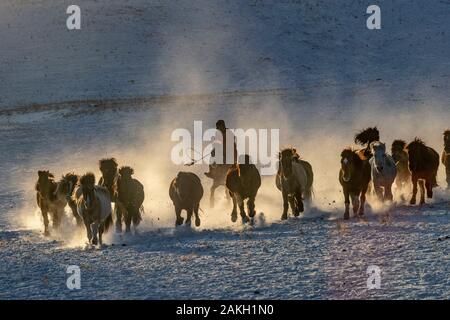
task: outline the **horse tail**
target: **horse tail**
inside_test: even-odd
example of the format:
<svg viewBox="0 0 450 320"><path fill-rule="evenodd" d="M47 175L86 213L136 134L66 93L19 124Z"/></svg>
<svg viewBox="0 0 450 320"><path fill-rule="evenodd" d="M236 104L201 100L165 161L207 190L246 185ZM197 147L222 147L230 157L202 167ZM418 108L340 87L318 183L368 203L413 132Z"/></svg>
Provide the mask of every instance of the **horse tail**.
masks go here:
<svg viewBox="0 0 450 320"><path fill-rule="evenodd" d="M111 213L105 220L103 223L104 229L105 234L113 224L113 220L112 215Z"/></svg>

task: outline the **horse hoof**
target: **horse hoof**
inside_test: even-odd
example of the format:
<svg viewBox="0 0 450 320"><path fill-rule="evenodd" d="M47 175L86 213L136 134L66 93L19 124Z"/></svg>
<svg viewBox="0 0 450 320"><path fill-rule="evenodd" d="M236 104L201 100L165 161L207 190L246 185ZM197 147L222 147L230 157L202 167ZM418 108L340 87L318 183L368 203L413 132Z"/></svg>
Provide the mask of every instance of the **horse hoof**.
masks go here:
<svg viewBox="0 0 450 320"><path fill-rule="evenodd" d="M98 244L98 240L96 239L92 239L92 243L93 245L97 245Z"/></svg>
<svg viewBox="0 0 450 320"><path fill-rule="evenodd" d="M44 231L44 236L46 237L50 236L50 232L48 231Z"/></svg>
<svg viewBox="0 0 450 320"><path fill-rule="evenodd" d="M349 218L349 213L345 213L344 216L344 220L349 220L350 216Z"/></svg>
<svg viewBox="0 0 450 320"><path fill-rule="evenodd" d="M196 227L199 227L201 223L200 219L196 219L195 222Z"/></svg>
<svg viewBox="0 0 450 320"><path fill-rule="evenodd" d="M233 223L237 221L237 213L235 214L236 213L232 213L231 218L231 220Z"/></svg>
<svg viewBox="0 0 450 320"><path fill-rule="evenodd" d="M416 200L411 200L410 203L410 205L415 205L416 204Z"/></svg>
<svg viewBox="0 0 450 320"><path fill-rule="evenodd" d="M287 220L287 214L282 214L281 219L282 220Z"/></svg>

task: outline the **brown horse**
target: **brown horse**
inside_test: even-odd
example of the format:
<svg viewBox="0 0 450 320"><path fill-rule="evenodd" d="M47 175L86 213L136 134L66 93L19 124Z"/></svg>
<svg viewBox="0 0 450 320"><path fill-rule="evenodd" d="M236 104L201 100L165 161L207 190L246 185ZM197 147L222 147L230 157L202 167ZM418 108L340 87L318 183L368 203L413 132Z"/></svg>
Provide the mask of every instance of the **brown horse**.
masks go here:
<svg viewBox="0 0 450 320"><path fill-rule="evenodd" d="M426 188L428 198L433 198L433 187L437 186L436 178L439 165L439 154L433 149L425 145L423 141L417 138L413 142L409 143L406 147L409 159L409 168L412 174L413 194L409 204L416 204L416 197L418 189L417 184L419 184L421 191L420 205L425 203L424 197Z"/></svg>
<svg viewBox="0 0 450 320"><path fill-rule="evenodd" d="M62 176L61 180L58 182L57 187L55 193L61 193L66 195L66 199L69 206L71 210L72 214L76 220L78 226L82 226L83 224L81 217L78 215L75 201L73 198L74 192L78 182L79 177L73 173L67 173L66 175Z"/></svg>
<svg viewBox="0 0 450 320"><path fill-rule="evenodd" d="M276 187L282 192L283 200L283 211L281 219L283 220L287 219L287 214L289 203L294 216L298 216L304 209L303 199L310 200L312 193L313 177L313 173L311 165L308 162L301 160L295 148L286 148L281 151L279 155L279 168L276 177Z"/></svg>
<svg viewBox="0 0 450 320"><path fill-rule="evenodd" d="M258 170L254 164L251 164L250 157L245 154L243 163L240 163L231 167L226 176L226 186L233 201L233 210L231 216L232 223L237 221L237 204L239 207L243 223L250 221L244 209L244 201L248 198L247 204L249 216L252 220L256 214L255 207L255 200L258 190L261 185L261 178Z"/></svg>
<svg viewBox="0 0 450 320"><path fill-rule="evenodd" d="M53 228L56 229L60 226L61 220L64 214L64 209L67 204L66 195L59 191L57 192L57 184L54 180L54 175L47 171L38 171L38 180L35 186L35 190L37 191L36 200L42 214L44 223L44 235L50 235L49 228L49 222L48 213L50 213L52 220Z"/></svg>
<svg viewBox="0 0 450 320"><path fill-rule="evenodd" d="M341 156L341 168L339 174L339 181L342 186L345 200L345 208L344 219L349 219L350 198L352 202L354 215L364 216L364 207L366 198L366 194L371 178L371 167L368 160L363 160L357 151L347 148L342 151Z"/></svg>
<svg viewBox="0 0 450 320"><path fill-rule="evenodd" d="M442 162L446 169L446 175L447 189L450 189L450 130L445 130L443 136L444 134L444 149L442 155Z"/></svg>
<svg viewBox="0 0 450 320"><path fill-rule="evenodd" d="M212 169L211 167L208 177L212 179L213 183L210 189L210 207L213 208L215 204L215 192L217 188L221 186L225 187L225 194L227 199L229 199L229 193L227 189L226 188L226 178L228 171L232 166L233 165L227 164L216 164Z"/></svg>
<svg viewBox="0 0 450 320"><path fill-rule="evenodd" d="M173 179L170 185L169 191L169 195L175 207L176 219L176 226L182 225L183 221L181 214L182 210L186 210L187 216L186 225L191 225L191 219L193 214L195 214L195 224L198 228L201 222L199 216L200 201L203 196L203 189L199 177L193 173L187 172L179 172L176 178Z"/></svg>
<svg viewBox="0 0 450 320"><path fill-rule="evenodd" d="M411 182L411 173L409 169L409 160L407 150L405 152L406 142L402 140L395 140L392 144L391 149L391 153L394 160L396 164L397 172L396 178L395 182L398 190L401 190L407 187Z"/></svg>
<svg viewBox="0 0 450 320"><path fill-rule="evenodd" d="M143 185L137 180L132 177L134 171L131 167L126 166L119 168L119 175L117 181L117 203L120 207L121 216L125 223L127 233L131 231L130 227L132 222L135 229L139 224L142 219L141 213L143 209L142 205L145 197Z"/></svg>
<svg viewBox="0 0 450 320"><path fill-rule="evenodd" d="M73 198L76 203L79 216L82 217L87 233L87 237L90 244L95 245L99 244L102 245L102 237L103 233L108 231L113 222L112 220L111 203L109 192L106 188L95 185L95 176L91 173L87 173L81 177Z"/></svg>

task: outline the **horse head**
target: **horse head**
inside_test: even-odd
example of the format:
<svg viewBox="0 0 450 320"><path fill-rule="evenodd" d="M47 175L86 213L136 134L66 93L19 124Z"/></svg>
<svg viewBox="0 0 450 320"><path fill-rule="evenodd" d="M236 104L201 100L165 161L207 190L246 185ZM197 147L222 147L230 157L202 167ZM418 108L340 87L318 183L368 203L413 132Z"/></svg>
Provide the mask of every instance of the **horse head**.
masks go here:
<svg viewBox="0 0 450 320"><path fill-rule="evenodd" d="M95 204L95 177L93 173L87 173L81 177L80 180L80 185L81 185L84 204L85 209L90 210L92 209Z"/></svg>
<svg viewBox="0 0 450 320"><path fill-rule="evenodd" d="M54 182L54 175L52 174L48 171L41 170L39 171L38 172L38 180L36 185L36 189L44 197L51 196L51 191L55 183Z"/></svg>
<svg viewBox="0 0 450 320"><path fill-rule="evenodd" d="M59 193L65 195L67 199L71 198L74 190L78 181L78 176L73 173L67 173L66 175L62 176L61 180L58 183L55 191L54 194L56 197Z"/></svg>
<svg viewBox="0 0 450 320"><path fill-rule="evenodd" d="M426 146L422 140L416 137L413 141L406 146L405 149L408 153L408 154L410 169L414 171L418 163L422 162L423 157L426 152L427 147Z"/></svg>
<svg viewBox="0 0 450 320"><path fill-rule="evenodd" d="M116 159L114 158L106 158L108 159L103 159L99 161L99 168L102 174L103 179L106 185L112 185L116 176L118 172L117 173L118 164Z"/></svg>
<svg viewBox="0 0 450 320"><path fill-rule="evenodd" d="M386 157L387 159L386 152L386 146L383 142L375 141L370 144L370 146L371 152L373 156L374 160L374 165L376 170L381 173L385 167L386 165Z"/></svg>
<svg viewBox="0 0 450 320"><path fill-rule="evenodd" d="M397 164L398 161L400 161L401 157L402 154L405 153L406 142L402 140L396 140L392 143L391 150L392 156L394 160Z"/></svg>
<svg viewBox="0 0 450 320"><path fill-rule="evenodd" d="M297 158L299 157L295 148L284 148L279 154L279 162L280 170L284 178L290 178L292 175L292 161Z"/></svg>
<svg viewBox="0 0 450 320"><path fill-rule="evenodd" d="M122 179L131 180L134 173L134 169L128 166L122 166L119 170L119 174Z"/></svg>
<svg viewBox="0 0 450 320"><path fill-rule="evenodd" d="M353 175L357 169L358 162L362 161L359 156L355 151L350 148L349 148L342 150L341 157L341 166L342 178L344 182L348 182L352 179Z"/></svg>

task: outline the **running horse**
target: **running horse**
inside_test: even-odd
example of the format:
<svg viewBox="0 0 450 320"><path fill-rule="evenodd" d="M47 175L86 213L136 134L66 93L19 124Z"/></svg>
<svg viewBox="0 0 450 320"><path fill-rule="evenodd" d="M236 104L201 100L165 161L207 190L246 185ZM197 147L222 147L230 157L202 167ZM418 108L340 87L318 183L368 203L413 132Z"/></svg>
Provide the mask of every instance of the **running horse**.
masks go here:
<svg viewBox="0 0 450 320"><path fill-rule="evenodd" d="M312 195L313 173L311 165L307 162L301 159L295 148L284 148L279 154L279 168L276 177L276 187L282 192L283 202L283 211L281 219L286 221L289 204L290 204L293 215L297 217L300 213L304 211L304 205L303 200L310 200Z"/></svg>
<svg viewBox="0 0 450 320"><path fill-rule="evenodd" d="M118 200L118 186L117 184L119 176L118 169L118 164L116 158L107 158L99 160L99 168L102 174L101 178L99 180L98 185L106 188L109 192L110 200L115 203L114 208L114 214L116 221L116 232L121 234L122 230L122 213L121 206Z"/></svg>
<svg viewBox="0 0 450 320"><path fill-rule="evenodd" d="M416 197L419 185L421 193L420 204L425 204L425 190L426 188L427 198L433 198L433 188L437 186L437 173L439 165L439 155L435 150L430 147L426 146L424 142L418 138L417 138L405 147L407 148L409 159L409 168L412 174L413 192L410 202L412 205L416 203Z"/></svg>

